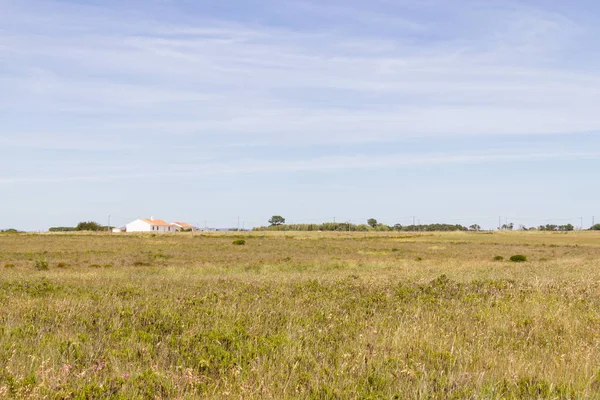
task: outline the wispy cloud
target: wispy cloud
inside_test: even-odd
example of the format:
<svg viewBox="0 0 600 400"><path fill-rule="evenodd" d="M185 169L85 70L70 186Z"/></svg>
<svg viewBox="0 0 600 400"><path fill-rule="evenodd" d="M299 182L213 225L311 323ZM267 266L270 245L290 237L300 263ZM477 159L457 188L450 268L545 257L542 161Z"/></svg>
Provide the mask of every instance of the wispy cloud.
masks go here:
<svg viewBox="0 0 600 400"><path fill-rule="evenodd" d="M33 176L0 177L0 184L37 184L79 182L106 182L174 178L186 178L213 175L281 174L290 173L365 170L390 169L401 169L418 166L436 165L487 164L501 164L528 161L600 160L600 152L564 152L516 153L512 152L488 153L480 154L425 154L421 155L399 154L375 157L367 156L349 156L327 157L290 161L281 160L275 161L263 161L248 159L222 163L215 162L172 164L167 168L135 167L130 165L112 166L99 166L85 174L74 174L54 173L50 176L40 174Z"/></svg>
<svg viewBox="0 0 600 400"><path fill-rule="evenodd" d="M11 113L21 112L59 115L50 126L39 121L34 131L15 124L10 131L43 132L48 136L96 137L107 131L135 140L150 133L195 136L213 146L228 143L232 136L248 144L299 145L402 140L408 137L474 135L563 134L600 131L600 118L594 106L600 99L600 75L595 71L573 71L560 61L571 42L583 31L570 20L556 14L525 7L496 9L491 4L478 22L476 35L450 40L436 39L449 33L422 22L394 24L395 17L371 11L364 18L378 23L382 30L352 35L351 30L283 28L214 18L177 24L163 20L149 9L142 18L132 12L119 15L108 8L96 7L91 15L85 7L62 4L50 17L35 9L36 0L0 4L9 11L13 22L7 25L0 46L3 68L1 108ZM288 3L294 9L330 17L341 12L342 7L303 2ZM349 23L365 11L350 4L339 17ZM96 118L92 127L73 127L72 120ZM423 39L389 33L408 32ZM503 25L492 22L500 14ZM25 29L31 22L35 21L36 29Z"/></svg>

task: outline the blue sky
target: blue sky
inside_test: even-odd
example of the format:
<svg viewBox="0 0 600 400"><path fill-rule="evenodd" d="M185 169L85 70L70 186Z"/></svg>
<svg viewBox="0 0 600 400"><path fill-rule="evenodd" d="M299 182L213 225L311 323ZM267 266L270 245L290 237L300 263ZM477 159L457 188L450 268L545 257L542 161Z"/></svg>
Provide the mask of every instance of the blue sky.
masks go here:
<svg viewBox="0 0 600 400"><path fill-rule="evenodd" d="M152 216L218 226L235 226L239 215L246 227L263 224L274 213L296 222L331 220L361 222L372 216L386 223L411 223L413 215L422 222L478 223L486 227L496 227L499 215L527 225L554 222L590 225L592 215L600 216L600 114L597 110L600 98L599 6L596 2L403 0L341 1L287 0L203 1L181 0L0 0L0 227L39 230L89 219L104 222L111 213L114 224L122 225L132 218Z"/></svg>

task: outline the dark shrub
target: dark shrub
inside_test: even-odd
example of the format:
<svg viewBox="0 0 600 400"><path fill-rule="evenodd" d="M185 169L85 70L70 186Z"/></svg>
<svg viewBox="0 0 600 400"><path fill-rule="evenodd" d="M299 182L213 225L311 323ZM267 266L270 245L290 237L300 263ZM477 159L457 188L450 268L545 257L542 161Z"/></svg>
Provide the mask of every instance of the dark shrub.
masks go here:
<svg viewBox="0 0 600 400"><path fill-rule="evenodd" d="M134 266L150 266L150 263L146 261L138 260L133 263Z"/></svg>
<svg viewBox="0 0 600 400"><path fill-rule="evenodd" d="M499 255L496 256L492 259L495 261L503 261L504 259L504 257Z"/></svg>
<svg viewBox="0 0 600 400"><path fill-rule="evenodd" d="M510 261L513 262L525 262L527 261L527 257L523 255L514 255L510 257Z"/></svg>
<svg viewBox="0 0 600 400"><path fill-rule="evenodd" d="M235 240L231 243L234 245L245 245L246 243L247 242L243 239L237 239L239 240Z"/></svg>

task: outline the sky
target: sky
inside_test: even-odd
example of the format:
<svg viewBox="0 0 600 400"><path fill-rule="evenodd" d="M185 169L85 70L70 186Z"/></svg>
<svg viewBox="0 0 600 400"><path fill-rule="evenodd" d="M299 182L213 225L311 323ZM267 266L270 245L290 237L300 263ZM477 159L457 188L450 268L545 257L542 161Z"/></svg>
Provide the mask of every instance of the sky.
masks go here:
<svg viewBox="0 0 600 400"><path fill-rule="evenodd" d="M0 0L0 229L42 230L92 220L119 226L143 216L217 227L248 227L265 225L271 215L282 215L290 222L349 221L360 224L372 217L389 224L448 222L495 228L500 220L529 226L550 223L591 226L593 215L600 222L600 42L600 4L594 1L498 0L213 0Z"/></svg>

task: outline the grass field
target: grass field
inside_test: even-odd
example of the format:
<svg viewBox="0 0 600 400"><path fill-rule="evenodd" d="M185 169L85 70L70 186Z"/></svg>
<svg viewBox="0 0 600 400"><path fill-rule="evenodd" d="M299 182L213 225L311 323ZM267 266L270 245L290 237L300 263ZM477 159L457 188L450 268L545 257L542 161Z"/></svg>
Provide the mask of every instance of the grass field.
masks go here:
<svg viewBox="0 0 600 400"><path fill-rule="evenodd" d="M367 399L468 398L600 398L600 232L550 233L546 232L402 234L273 233L244 234L246 245L232 245L239 236L221 234L199 235L0 235L0 398L264 398ZM507 259L514 254L524 254L529 261L515 264Z"/></svg>

